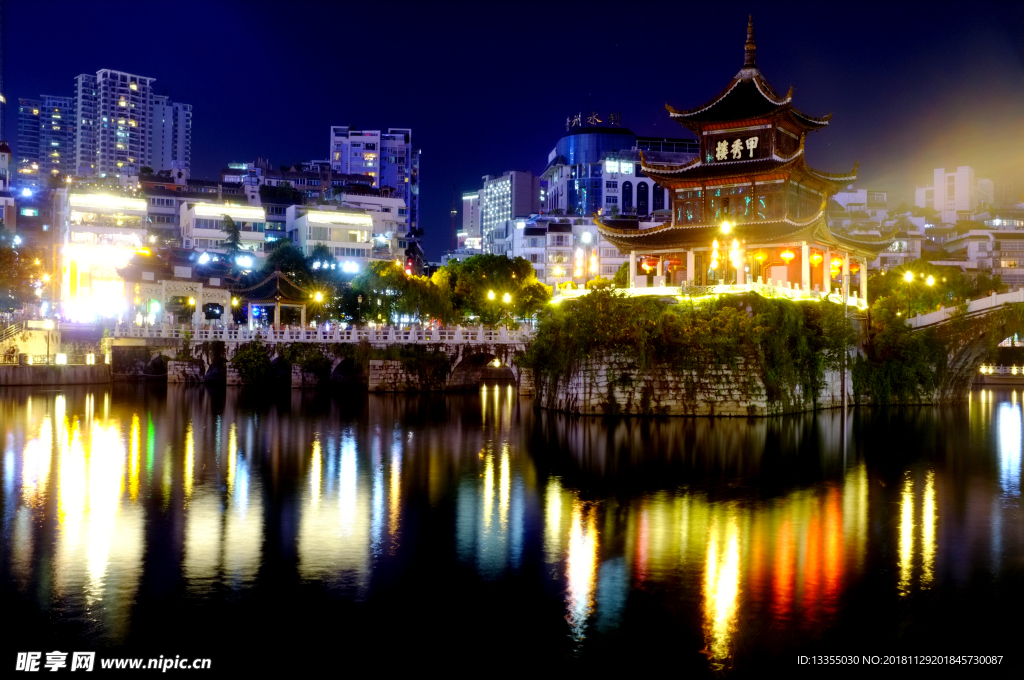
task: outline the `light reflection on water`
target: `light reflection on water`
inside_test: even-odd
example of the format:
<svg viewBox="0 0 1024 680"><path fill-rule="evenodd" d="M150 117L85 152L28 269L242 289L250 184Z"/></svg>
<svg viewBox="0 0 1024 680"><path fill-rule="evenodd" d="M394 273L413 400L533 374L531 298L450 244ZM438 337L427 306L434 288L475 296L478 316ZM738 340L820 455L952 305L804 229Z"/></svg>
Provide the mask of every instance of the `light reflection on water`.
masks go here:
<svg viewBox="0 0 1024 680"><path fill-rule="evenodd" d="M4 540L14 589L27 593L46 580L62 610L99 621L103 641L121 641L131 628L134 600L147 570L146 542L165 540L186 594L216 599L225 590L241 596L258 587L268 560L300 583L317 583L363 602L374 590L374 573L394 561L467 568L492 587L522 573L536 573L556 591L572 653L581 656L633 624L626 614L650 595L674 615L682 631L692 621L701 638L686 642L713 669L732 668L740 647L757 646L758 630L810 636L839 623L849 591L880 567L893 597L908 599L956 578L981 558L993 574L1022 555L1020 496L1022 414L1017 400L982 391L945 430L940 413L925 409L908 412L889 430L826 413L788 419L628 421L574 420L532 411L504 385L485 388L477 396L437 398L370 397L358 408L331 402L312 409L295 394L290 405L244 405L232 391L220 402L201 390L177 389L140 399L109 391L70 390L63 394L0 395ZM452 541L436 549L411 535L429 521L444 521ZM889 460L876 459L882 433L920 445L916 458L894 441Z"/></svg>

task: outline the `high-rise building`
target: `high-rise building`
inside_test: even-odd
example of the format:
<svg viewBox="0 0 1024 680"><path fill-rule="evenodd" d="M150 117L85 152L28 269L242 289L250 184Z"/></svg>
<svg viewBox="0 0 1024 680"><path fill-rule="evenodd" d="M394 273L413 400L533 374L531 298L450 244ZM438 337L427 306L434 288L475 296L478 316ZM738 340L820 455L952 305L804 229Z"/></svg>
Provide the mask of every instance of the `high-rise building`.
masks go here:
<svg viewBox="0 0 1024 680"><path fill-rule="evenodd" d="M157 171L175 168L189 168L191 152L191 105L171 101L168 96L152 96L152 105L150 111L150 133L152 141L151 151L147 165Z"/></svg>
<svg viewBox="0 0 1024 680"><path fill-rule="evenodd" d="M37 188L43 185L43 178L50 176L65 176L74 173L75 103L71 97L42 95L40 99L19 99L18 124L18 145L17 168L14 184L17 189Z"/></svg>
<svg viewBox="0 0 1024 680"><path fill-rule="evenodd" d="M170 101L169 97L152 94L154 78L102 68L96 75L82 74L75 79L75 97L77 133L75 139L74 167L79 175L105 175L138 174L142 167L150 167L157 171L174 167L188 169L190 165L192 112L190 105Z"/></svg>
<svg viewBox="0 0 1024 680"><path fill-rule="evenodd" d="M390 188L394 190L395 196L404 200L408 208L410 230L414 235L420 228L419 219L419 165L420 151L413 147L411 128L389 128L386 132L379 130L355 130L347 126L331 126L329 158L333 172L348 174L363 174L374 178L374 187L382 189Z"/></svg>
<svg viewBox="0 0 1024 680"><path fill-rule="evenodd" d="M6 4L4 0L0 0L0 140L6 140L4 122L6 106L6 58L5 54L6 46Z"/></svg>

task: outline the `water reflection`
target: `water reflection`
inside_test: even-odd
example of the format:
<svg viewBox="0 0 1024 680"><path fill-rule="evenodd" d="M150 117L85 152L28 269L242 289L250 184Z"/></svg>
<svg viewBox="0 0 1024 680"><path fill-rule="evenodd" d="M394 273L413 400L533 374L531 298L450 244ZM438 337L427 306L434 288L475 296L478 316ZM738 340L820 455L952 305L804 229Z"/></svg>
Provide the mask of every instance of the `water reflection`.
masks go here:
<svg viewBox="0 0 1024 680"><path fill-rule="evenodd" d="M455 629L525 582L542 599L523 627L560 631L550 644L583 658L618 642L669 632L710 670L728 670L769 637L774 645L801 644L844 622L853 595L870 582L881 601L911 605L925 589L932 598L969 581L979 563L995 578L1024 556L1020 495L1022 412L1016 396L982 391L959 410L907 409L894 414L862 410L842 421L836 413L759 420L634 420L570 419L534 410L503 385L489 385L478 394L440 397L369 396L354 402L291 394L269 402L187 388L152 391L85 390L0 396L0 429L6 598L29 600L52 589L55 615L96 622L102 641L115 644L131 631L139 593L172 593L207 602L312 585L372 608L399 574L458 574L445 588L473 587L473 608L451 614Z"/></svg>

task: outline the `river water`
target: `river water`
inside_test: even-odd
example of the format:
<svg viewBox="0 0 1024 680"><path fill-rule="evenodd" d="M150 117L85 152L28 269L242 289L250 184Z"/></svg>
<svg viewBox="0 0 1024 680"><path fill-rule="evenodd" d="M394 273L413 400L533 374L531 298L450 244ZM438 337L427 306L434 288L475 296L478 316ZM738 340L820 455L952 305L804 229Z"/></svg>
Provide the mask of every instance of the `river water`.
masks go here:
<svg viewBox="0 0 1024 680"><path fill-rule="evenodd" d="M579 420L539 410L501 383L467 395L328 395L296 391L272 394L173 386L0 390L3 664L25 651L95 651L102 657L209 657L218 677L248 670L292 672L356 669L364 664L483 673L519 666L644 669L669 661L679 673L742 675L751 670L810 671L798 655L1003 655L1002 667L1020 666L1017 615L1024 598L1024 524L1021 507L1022 392L974 391L970 403L948 408L852 409L844 424L838 411L764 419Z"/></svg>

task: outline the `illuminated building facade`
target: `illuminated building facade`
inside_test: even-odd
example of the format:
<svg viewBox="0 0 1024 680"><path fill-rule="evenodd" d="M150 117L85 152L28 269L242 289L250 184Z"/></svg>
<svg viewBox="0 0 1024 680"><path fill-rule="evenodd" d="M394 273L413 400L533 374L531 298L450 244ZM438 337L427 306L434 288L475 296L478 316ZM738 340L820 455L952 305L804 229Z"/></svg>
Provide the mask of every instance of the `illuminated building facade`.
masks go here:
<svg viewBox="0 0 1024 680"><path fill-rule="evenodd" d="M12 230L16 229L17 224L15 200L11 190L11 174L10 167L13 156L10 147L4 142L0 140L0 214L6 227Z"/></svg>
<svg viewBox="0 0 1024 680"><path fill-rule="evenodd" d="M178 165L186 169L190 166L191 140L191 106L170 101L167 97L157 96L152 93L154 78L106 69L102 69L95 74L83 74L76 77L74 99L76 129L74 151L74 173L81 176L138 175L142 167L164 170Z"/></svg>
<svg viewBox="0 0 1024 680"><path fill-rule="evenodd" d="M771 88L756 65L752 20L748 26L744 65L720 95L700 107L685 111L668 107L670 116L693 133L700 143L698 158L678 166L653 163L641 152L641 170L670 193L670 219L658 226L645 228L635 219L600 218L600 234L635 262L639 256L665 283L698 286L723 282L741 284L759 281L806 290L832 291L839 275L848 282L850 274L860 271L860 298L866 298L866 265L891 243L880 238L843 236L829 230L825 212L828 199L856 179L856 170L835 175L808 168L803 154L806 134L827 127L830 117L812 117L794 108L791 92L781 97Z"/></svg>
<svg viewBox="0 0 1024 680"><path fill-rule="evenodd" d="M74 173L75 108L73 98L44 95L39 99L19 99L18 122L18 169L15 186L19 190L25 188L35 191L43 186L45 176L66 176Z"/></svg>
<svg viewBox="0 0 1024 680"><path fill-rule="evenodd" d="M184 247L219 253L225 253L224 242L229 236L223 229L223 217L228 215L239 228L241 240L241 249L254 256L262 256L264 252L266 215L263 207L206 201L195 202L187 201L180 206L180 224Z"/></svg>
<svg viewBox="0 0 1024 680"><path fill-rule="evenodd" d="M304 255L309 256L316 245L321 244L330 250L337 262L327 264L339 266L345 273L356 273L362 270L374 255L372 238L374 226L373 217L365 211L352 209L326 209L319 207L290 206L287 210L288 234Z"/></svg>
<svg viewBox="0 0 1024 680"><path fill-rule="evenodd" d="M611 280L626 259L618 249L600 234L596 224L592 218L570 217L546 215L534 215L528 218L506 221L495 230L496 237L495 246L498 252L512 258L521 257L529 261L534 268L538 279L550 285L572 282L581 285L598 276Z"/></svg>
<svg viewBox="0 0 1024 680"><path fill-rule="evenodd" d="M638 137L626 128L614 126L571 127L548 155L548 163L541 176L548 186L542 207L545 212L559 211L565 215L624 214L647 216L667 208L666 192L645 174L639 157L642 151L650 162L675 164L688 162L696 156L697 143L689 139L666 139Z"/></svg>
<svg viewBox="0 0 1024 680"><path fill-rule="evenodd" d="M374 187L380 188L389 187L394 189L396 196L404 200L408 208L410 230L415 233L419 228L419 178L420 150L413 148L411 128L389 128L386 132L381 130L355 130L347 126L331 126L329 158L332 170L337 173L367 175L374 178Z"/></svg>
<svg viewBox="0 0 1024 680"><path fill-rule="evenodd" d="M499 254L504 252L498 244L504 237L504 224L509 220L528 217L539 212L543 201L545 187L539 178L528 171L507 171L501 177L484 176L482 189L478 192L479 201L482 247L483 252Z"/></svg>
<svg viewBox="0 0 1024 680"><path fill-rule="evenodd" d="M146 238L147 204L143 198L126 194L81 192L76 190L60 189L52 192L55 228L54 240L60 265L60 311L65 319L81 321L122 317L129 312L125 284L116 269L125 266Z"/></svg>
<svg viewBox="0 0 1024 680"><path fill-rule="evenodd" d="M480 205L480 192L467 192L462 195L462 228L458 233L458 247L470 250L481 251L482 241L482 229Z"/></svg>

